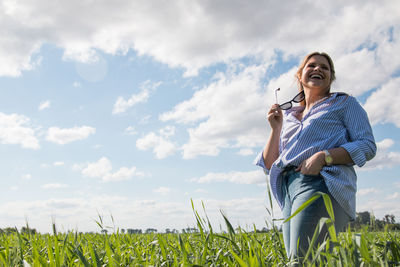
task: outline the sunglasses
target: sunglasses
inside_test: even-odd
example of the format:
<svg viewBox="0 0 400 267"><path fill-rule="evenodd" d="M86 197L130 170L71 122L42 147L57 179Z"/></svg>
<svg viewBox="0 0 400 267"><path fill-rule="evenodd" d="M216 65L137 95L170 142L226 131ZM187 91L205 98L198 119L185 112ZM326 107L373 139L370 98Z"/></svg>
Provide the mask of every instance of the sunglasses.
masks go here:
<svg viewBox="0 0 400 267"><path fill-rule="evenodd" d="M301 91L291 100L280 105L278 106L283 110L287 110L293 107L292 102L297 103L299 103L305 99L305 96L304 91ZM279 89L278 89L274 92L276 93Z"/></svg>

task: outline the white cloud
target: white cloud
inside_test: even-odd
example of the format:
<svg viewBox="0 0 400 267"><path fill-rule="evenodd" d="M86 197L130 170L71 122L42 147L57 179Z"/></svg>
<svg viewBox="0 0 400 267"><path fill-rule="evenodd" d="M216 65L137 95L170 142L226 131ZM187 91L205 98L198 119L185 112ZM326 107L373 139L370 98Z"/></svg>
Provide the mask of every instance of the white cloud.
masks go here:
<svg viewBox="0 0 400 267"><path fill-rule="evenodd" d="M45 184L41 186L44 189L60 189L70 187L66 184L52 183L54 184Z"/></svg>
<svg viewBox="0 0 400 267"><path fill-rule="evenodd" d="M387 138L381 141L376 143L377 144L377 148L383 150L383 151L387 150L394 145L395 142L391 139Z"/></svg>
<svg viewBox="0 0 400 267"><path fill-rule="evenodd" d="M23 176L22 174L22 179L26 180L30 180L32 177L32 175L30 174L24 174Z"/></svg>
<svg viewBox="0 0 400 267"><path fill-rule="evenodd" d="M110 161L110 160L105 157L101 157L97 162L90 163L82 170L82 174L89 177L96 178L100 178L104 177L110 173L112 169L112 165Z"/></svg>
<svg viewBox="0 0 400 267"><path fill-rule="evenodd" d="M163 195L167 195L172 191L171 188L167 187L159 187L155 189L154 188L153 192Z"/></svg>
<svg viewBox="0 0 400 267"><path fill-rule="evenodd" d="M374 194L379 193L382 191L374 188L364 188L362 189L357 190L357 196L362 196Z"/></svg>
<svg viewBox="0 0 400 267"><path fill-rule="evenodd" d="M113 173L109 173L102 177L102 180L107 182L108 181L120 181L129 180L134 176L143 176L143 173L140 173L136 171L136 167L126 168L128 167L121 167L119 170Z"/></svg>
<svg viewBox="0 0 400 267"><path fill-rule="evenodd" d="M103 80L107 76L108 70L108 63L106 59L100 54L98 54L94 51L87 57L78 58L78 62L75 63L75 69L77 74L84 80L91 82L99 82ZM64 59L69 60L71 55L64 54ZM75 59L72 55L71 59ZM79 53L80 51L76 51Z"/></svg>
<svg viewBox="0 0 400 267"><path fill-rule="evenodd" d="M297 71L297 67L294 67L290 69L285 73L283 73L279 76L271 79L268 84L267 88L271 93L269 96L270 100L269 103L272 104L276 102L275 97L275 91L278 87L279 88L281 89L277 92L277 97L278 103L282 103L288 101L288 100L293 98L298 92L297 83L295 77L295 75ZM272 96L273 98L273 103L272 100Z"/></svg>
<svg viewBox="0 0 400 267"><path fill-rule="evenodd" d="M23 148L34 149L39 149L40 147L38 139L35 136L35 131L31 128L29 128L29 124L30 120L29 118L23 115L16 114L12 114L8 115L0 112L0 142L3 144L20 144Z"/></svg>
<svg viewBox="0 0 400 267"><path fill-rule="evenodd" d="M154 90L160 85L161 85L161 82L159 82L155 83L148 80L141 84L141 92L137 94L132 94L130 98L126 100L122 97L118 97L113 109L113 114L117 114L125 112L126 110L139 103L147 102L148 99L150 95L150 92Z"/></svg>
<svg viewBox="0 0 400 267"><path fill-rule="evenodd" d="M124 134L132 135L136 135L138 133L135 128L136 127L130 126L126 128L124 132L126 133Z"/></svg>
<svg viewBox="0 0 400 267"><path fill-rule="evenodd" d="M76 81L73 83L73 87L77 87L75 88L81 87L81 83Z"/></svg>
<svg viewBox="0 0 400 267"><path fill-rule="evenodd" d="M48 100L41 102L38 108L38 110L42 111L43 110L49 108L50 108L50 101Z"/></svg>
<svg viewBox="0 0 400 267"><path fill-rule="evenodd" d="M391 49L388 51L383 51L385 44L381 44L376 50L370 50L367 48L338 56L334 63L336 68L337 82L332 87L338 91L343 91L355 96L358 96L375 88L388 81L393 73L400 65L388 67L387 62L386 54L396 54L395 50ZM384 53L386 55L379 55L380 52ZM396 50L400 49L400 41L399 46Z"/></svg>
<svg viewBox="0 0 400 267"><path fill-rule="evenodd" d="M400 98L400 77L388 80L388 82L384 84L377 90L370 95L366 102L364 106L369 116L372 125L380 123L393 123L396 127L400 128L400 105L394 104L393 101Z"/></svg>
<svg viewBox="0 0 400 267"><path fill-rule="evenodd" d="M395 167L400 165L400 152L390 151L388 150L394 145L394 141L391 139L385 139L381 141L376 143L377 147L377 153L375 157L370 161L369 161L361 168L357 168L362 171L366 171L376 169L380 170L383 169Z"/></svg>
<svg viewBox="0 0 400 267"><path fill-rule="evenodd" d="M208 173L204 176L197 178L192 178L188 180L192 182L202 183L225 182L229 182L239 184L254 184L265 183L266 181L266 177L264 173L259 171L252 171L248 172L240 172L218 173Z"/></svg>
<svg viewBox="0 0 400 267"><path fill-rule="evenodd" d="M97 178L105 182L110 182L129 180L135 176L142 177L146 175L142 172L137 171L136 167L122 167L118 170L112 173L112 165L110 160L106 157L102 157L96 162L89 163L85 164L75 164L72 169L76 171L80 171L85 176L93 178Z"/></svg>
<svg viewBox="0 0 400 267"><path fill-rule="evenodd" d="M59 144L63 145L72 142L85 139L90 135L95 133L96 129L92 127L87 126L83 126L79 127L75 126L77 127L69 128L64 128L64 129L56 127L50 127L47 132L46 140Z"/></svg>
<svg viewBox="0 0 400 267"><path fill-rule="evenodd" d="M197 189L193 192L197 193L206 194L209 192L207 190L200 188Z"/></svg>
<svg viewBox="0 0 400 267"><path fill-rule="evenodd" d="M82 169L83 169L88 165L86 164L80 163L76 163L72 165L71 169L74 171L82 171Z"/></svg>
<svg viewBox="0 0 400 267"><path fill-rule="evenodd" d="M149 123L149 121L151 117L151 115L147 115L145 116L144 116L140 119L139 124L143 125Z"/></svg>
<svg viewBox="0 0 400 267"><path fill-rule="evenodd" d="M173 120L180 123L190 123L199 122L198 127L188 129L190 139L187 143L183 145L183 158L193 158L199 155L210 155L214 156L218 155L221 148L229 148L233 147L246 148L258 146L265 142L266 134L266 127L267 123L265 119L267 108L273 101L271 89L268 95L264 93L266 89L262 89L261 80L265 74L266 66L262 65L260 66L251 66L244 69L237 70L233 69L230 73L216 75L215 81L208 86L196 92L191 99L185 101L175 106L173 110L160 115L160 119L164 121Z"/></svg>
<svg viewBox="0 0 400 267"><path fill-rule="evenodd" d="M400 215L400 210L397 199L390 199L390 200L379 197L380 198L375 198L371 197L367 202L359 203L357 206L357 211L369 211L373 213L376 218L383 218L384 215L389 214L393 214L397 217L399 217Z"/></svg>
<svg viewBox="0 0 400 267"><path fill-rule="evenodd" d="M126 101L123 97L119 97L114 105L113 112L111 113L116 114L122 113L124 112L129 108L133 106L138 103L142 102L146 102L149 97L149 92L147 91L143 91L138 94L134 94L127 100Z"/></svg>
<svg viewBox="0 0 400 267"><path fill-rule="evenodd" d="M65 163L61 161L57 161L52 164L55 166L63 166L64 164Z"/></svg>
<svg viewBox="0 0 400 267"><path fill-rule="evenodd" d="M254 151L252 149L244 148L242 150L241 148L237 154L244 156L249 156L254 154Z"/></svg>
<svg viewBox="0 0 400 267"><path fill-rule="evenodd" d="M393 193L393 194L388 196L387 199L391 199L389 200L393 199L397 199L400 198L400 193L398 192L397 192Z"/></svg>
<svg viewBox="0 0 400 267"><path fill-rule="evenodd" d="M174 143L169 140L169 137L175 134L175 127L167 126L159 131L159 135L153 132L151 132L136 141L136 147L140 150L147 150L152 149L155 154L156 158L161 159L165 158L170 155L174 154L177 149Z"/></svg>
<svg viewBox="0 0 400 267"><path fill-rule="evenodd" d="M161 136L167 137L166 138L174 135L175 133L176 128L173 126L167 126L159 130Z"/></svg>
<svg viewBox="0 0 400 267"><path fill-rule="evenodd" d="M254 1L244 4L240 1L203 1L197 2L172 0L164 3L155 0L143 1L119 1L111 3L106 1L95 2L97 8L93 9L94 1L70 1L49 4L46 0L34 0L22 3L11 0L4 0L0 14L3 35L8 37L0 41L0 56L3 60L0 66L0 75L20 75L21 71L32 69L36 61L34 55L44 43L53 44L64 49L64 59L86 62L96 61L98 57L97 51L112 54L125 54L131 49L135 49L139 55L147 55L170 66L186 68L187 74L196 74L198 69L216 62L224 62L250 55L254 55L267 60L278 50L283 52L285 58L321 48L336 55L340 55L356 49L366 43L370 46L381 44L382 33L399 23L399 8L396 1L358 1L349 3L344 0L310 4L305 0L294 3L277 3L269 1ZM306 18L316 14L320 15L311 26ZM71 13L75 13L74 23L68 23ZM280 19L284 13L285 20ZM300 16L298 10L302 11Z"/></svg>

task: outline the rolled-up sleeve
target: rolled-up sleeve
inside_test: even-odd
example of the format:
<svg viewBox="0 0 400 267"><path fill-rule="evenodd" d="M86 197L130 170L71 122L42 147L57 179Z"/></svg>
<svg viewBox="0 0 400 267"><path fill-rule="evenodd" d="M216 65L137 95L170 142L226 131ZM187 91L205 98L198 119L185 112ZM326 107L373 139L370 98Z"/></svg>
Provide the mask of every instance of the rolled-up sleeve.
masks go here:
<svg viewBox="0 0 400 267"><path fill-rule="evenodd" d="M376 146L371 126L369 122L368 117L366 112L357 101L354 97L349 97L348 101L345 102L346 107L343 114L344 122L347 131L349 142L341 145L349 154L355 164L360 167L364 165L366 162L374 157L376 153Z"/></svg>
<svg viewBox="0 0 400 267"><path fill-rule="evenodd" d="M262 168L263 168L265 174L268 175L269 173L269 171L265 165L263 155L263 151L261 151L254 160L253 163L254 164Z"/></svg>

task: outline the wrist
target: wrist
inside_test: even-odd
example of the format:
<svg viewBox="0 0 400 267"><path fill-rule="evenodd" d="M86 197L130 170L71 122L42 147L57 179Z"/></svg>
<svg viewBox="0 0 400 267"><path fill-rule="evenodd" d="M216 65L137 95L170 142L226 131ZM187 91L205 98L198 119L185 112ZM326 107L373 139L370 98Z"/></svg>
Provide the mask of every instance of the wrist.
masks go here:
<svg viewBox="0 0 400 267"><path fill-rule="evenodd" d="M271 127L271 131L274 133L276 133L280 134L282 129L282 127L280 124L279 126Z"/></svg>
<svg viewBox="0 0 400 267"><path fill-rule="evenodd" d="M324 158L324 162L326 166L330 166L333 165L333 159L331 155L328 150L324 150L322 151Z"/></svg>
<svg viewBox="0 0 400 267"><path fill-rule="evenodd" d="M322 166L326 166L327 165L325 159L325 153L324 155L323 151L319 151L317 155L318 155L318 159Z"/></svg>

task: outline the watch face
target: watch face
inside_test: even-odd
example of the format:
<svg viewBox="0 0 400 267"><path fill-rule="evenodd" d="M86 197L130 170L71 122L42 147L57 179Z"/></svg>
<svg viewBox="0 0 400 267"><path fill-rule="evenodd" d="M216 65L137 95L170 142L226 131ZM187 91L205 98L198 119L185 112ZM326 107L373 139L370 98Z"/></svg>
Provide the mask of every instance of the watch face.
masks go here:
<svg viewBox="0 0 400 267"><path fill-rule="evenodd" d="M333 163L333 159L332 157L327 150L324 151L325 155L325 161L327 165L331 165Z"/></svg>
<svg viewBox="0 0 400 267"><path fill-rule="evenodd" d="M331 165L333 161L332 157L329 155L328 154L325 158L326 163L329 165Z"/></svg>

